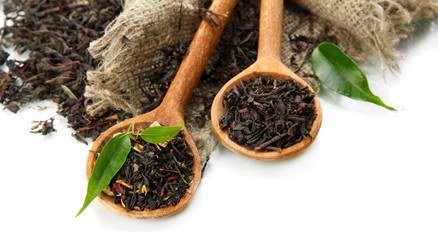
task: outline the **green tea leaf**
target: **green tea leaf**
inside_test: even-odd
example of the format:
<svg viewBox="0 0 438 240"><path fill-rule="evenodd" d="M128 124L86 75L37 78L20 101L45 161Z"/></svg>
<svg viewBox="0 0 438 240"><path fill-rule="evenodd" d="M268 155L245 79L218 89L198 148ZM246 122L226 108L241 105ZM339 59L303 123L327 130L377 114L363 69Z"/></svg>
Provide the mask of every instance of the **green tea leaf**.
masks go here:
<svg viewBox="0 0 438 240"><path fill-rule="evenodd" d="M78 213L77 213L76 217L80 215L91 202L102 192L104 188L108 186L111 180L120 169L123 165L129 153L131 148L131 144L129 136L129 133L124 133L115 136L108 141L105 145L97 159L91 176L88 183L87 193L82 207Z"/></svg>
<svg viewBox="0 0 438 240"><path fill-rule="evenodd" d="M146 141L150 143L161 143L173 138L177 136L184 124L182 119L180 118L181 122L181 126L155 126L147 128L139 134Z"/></svg>
<svg viewBox="0 0 438 240"><path fill-rule="evenodd" d="M324 85L338 93L353 99L367 101L373 103L391 110L395 110L395 109L385 104L379 97L374 95L369 88L368 81L365 75L354 61L339 49L335 44L327 42L323 42L313 52L311 61L314 73L315 73Z"/></svg>

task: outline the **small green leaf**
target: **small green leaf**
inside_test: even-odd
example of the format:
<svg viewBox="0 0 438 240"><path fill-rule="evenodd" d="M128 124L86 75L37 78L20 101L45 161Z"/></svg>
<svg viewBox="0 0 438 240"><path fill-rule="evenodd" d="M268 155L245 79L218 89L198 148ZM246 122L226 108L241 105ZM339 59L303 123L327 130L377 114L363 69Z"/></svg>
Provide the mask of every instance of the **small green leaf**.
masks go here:
<svg viewBox="0 0 438 240"><path fill-rule="evenodd" d="M311 61L314 73L315 73L324 85L338 93L353 99L367 101L373 103L391 110L395 110L395 109L387 105L377 96L372 93L369 87L367 78L355 62L338 48L335 44L327 42L323 42L313 52Z"/></svg>
<svg viewBox="0 0 438 240"><path fill-rule="evenodd" d="M155 126L147 128L139 134L146 141L150 143L161 143L173 138L177 136L184 124L182 119L180 118L181 122L181 126Z"/></svg>
<svg viewBox="0 0 438 240"><path fill-rule="evenodd" d="M105 145L97 159L91 176L88 183L87 193L82 207L78 213L77 213L76 217L80 215L91 202L102 192L104 188L108 186L111 180L120 169L123 165L130 151L131 147L131 142L129 137L129 133L124 133L115 136L108 141Z"/></svg>

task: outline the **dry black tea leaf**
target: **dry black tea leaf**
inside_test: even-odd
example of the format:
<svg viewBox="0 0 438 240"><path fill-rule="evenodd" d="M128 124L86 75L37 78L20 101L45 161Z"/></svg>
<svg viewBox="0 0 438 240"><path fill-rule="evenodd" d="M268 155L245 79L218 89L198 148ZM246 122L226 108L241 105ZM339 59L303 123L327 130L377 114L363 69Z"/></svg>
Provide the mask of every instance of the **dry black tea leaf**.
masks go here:
<svg viewBox="0 0 438 240"><path fill-rule="evenodd" d="M56 131L54 127L53 120L54 122L54 117L52 117L44 121L33 121L35 125L32 127L30 132L33 133L41 133L42 135L46 135L52 132L54 132Z"/></svg>
<svg viewBox="0 0 438 240"><path fill-rule="evenodd" d="M8 57L9 57L9 54L2 49L0 47L0 65L2 65L6 62Z"/></svg>
<svg viewBox="0 0 438 240"><path fill-rule="evenodd" d="M10 111L14 113L17 113L18 112L20 108L16 103L12 102L10 102L10 103L6 105L6 108Z"/></svg>

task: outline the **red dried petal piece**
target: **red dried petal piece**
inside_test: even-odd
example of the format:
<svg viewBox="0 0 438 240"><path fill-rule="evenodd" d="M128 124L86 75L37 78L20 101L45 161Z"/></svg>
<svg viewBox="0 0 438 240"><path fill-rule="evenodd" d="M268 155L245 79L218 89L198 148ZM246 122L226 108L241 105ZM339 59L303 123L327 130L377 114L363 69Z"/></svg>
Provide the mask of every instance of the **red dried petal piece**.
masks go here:
<svg viewBox="0 0 438 240"><path fill-rule="evenodd" d="M300 105L298 109L296 111L297 114L301 115L302 114L305 107L306 107L303 103L302 105Z"/></svg>
<svg viewBox="0 0 438 240"><path fill-rule="evenodd" d="M118 193L123 194L125 194L125 191L121 185L122 184L117 183L113 183L112 188L112 189Z"/></svg>
<svg viewBox="0 0 438 240"><path fill-rule="evenodd" d="M168 179L167 181L174 180L178 178L179 177L175 174L172 174Z"/></svg>

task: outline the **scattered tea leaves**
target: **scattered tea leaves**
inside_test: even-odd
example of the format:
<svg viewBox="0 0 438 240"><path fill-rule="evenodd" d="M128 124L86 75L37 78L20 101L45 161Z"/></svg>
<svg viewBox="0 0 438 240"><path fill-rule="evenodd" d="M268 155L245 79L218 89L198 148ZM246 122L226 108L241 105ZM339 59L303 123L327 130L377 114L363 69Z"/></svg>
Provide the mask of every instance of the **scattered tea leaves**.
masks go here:
<svg viewBox="0 0 438 240"><path fill-rule="evenodd" d="M119 0L104 0L82 1L74 0L52 1L42 0L34 1L12 0L0 0L3 5L2 11L4 15L6 24L0 28L0 65L5 64L8 68L8 72L0 71L0 102L13 112L18 111L20 106L33 100L41 100L50 99L58 104L58 112L65 117L73 129L88 128L88 130L78 132L83 137L89 137L95 140L100 133L115 123L112 122L93 128L100 119L115 114L115 110L109 110L96 116L92 116L86 112L86 102L83 95L87 81L86 72L98 66L99 60L92 58L87 50L90 43L103 35L108 24L112 22L122 11L123 1ZM13 59L3 50L9 47L19 53L28 52L29 58L23 61ZM131 115L119 111L121 118L127 118Z"/></svg>
<svg viewBox="0 0 438 240"><path fill-rule="evenodd" d="M41 133L42 135L46 135L52 132L53 132L57 131L55 130L53 122L54 122L54 117L52 117L47 120L43 121L34 121L32 122L36 125L32 126L30 133Z"/></svg>
<svg viewBox="0 0 438 240"><path fill-rule="evenodd" d="M368 81L365 75L354 61L339 49L335 44L327 42L323 42L313 52L311 61L314 73L315 73L324 85L338 93L353 99L367 101L373 103L391 110L395 110L394 108L387 105L377 96L373 94L369 88Z"/></svg>

